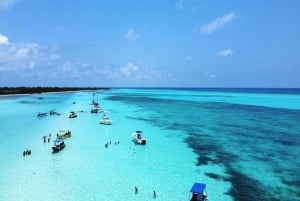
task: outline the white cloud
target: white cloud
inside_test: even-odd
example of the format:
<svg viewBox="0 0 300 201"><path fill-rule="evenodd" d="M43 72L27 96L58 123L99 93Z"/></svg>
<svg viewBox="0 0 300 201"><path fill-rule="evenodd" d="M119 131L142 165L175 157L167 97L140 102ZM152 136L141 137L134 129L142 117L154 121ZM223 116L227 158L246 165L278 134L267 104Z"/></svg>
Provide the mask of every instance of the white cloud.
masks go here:
<svg viewBox="0 0 300 201"><path fill-rule="evenodd" d="M204 73L204 76L209 78L210 79L215 79L216 78L216 74L212 73L206 73L208 72Z"/></svg>
<svg viewBox="0 0 300 201"><path fill-rule="evenodd" d="M217 52L218 57L219 56L224 56L222 57L227 56L234 54L232 53L234 52L230 49L227 49Z"/></svg>
<svg viewBox="0 0 300 201"><path fill-rule="evenodd" d="M193 57L188 55L188 57L187 55L184 59L184 61L189 61L193 60Z"/></svg>
<svg viewBox="0 0 300 201"><path fill-rule="evenodd" d="M11 7L18 1L20 0L0 0L0 9L7 9Z"/></svg>
<svg viewBox="0 0 300 201"><path fill-rule="evenodd" d="M98 72L104 80L108 80L111 82L115 82L126 83L130 85L134 84L149 83L154 83L165 80L167 76L163 76L163 73L154 69L145 67L145 66L140 65L129 62L128 63L122 66L111 66L107 65L103 67L99 67Z"/></svg>
<svg viewBox="0 0 300 201"><path fill-rule="evenodd" d="M176 9L181 10L183 9L183 6L184 0L180 0L176 3L175 7Z"/></svg>
<svg viewBox="0 0 300 201"><path fill-rule="evenodd" d="M75 78L80 77L81 73L82 72L80 72L78 67L82 67L81 66L80 64L74 64L68 61L67 62L62 64L59 69L62 74L66 76L66 78Z"/></svg>
<svg viewBox="0 0 300 201"><path fill-rule="evenodd" d="M8 39L9 38L4 35L0 33L0 45L3 44L8 44L9 43Z"/></svg>
<svg viewBox="0 0 300 201"><path fill-rule="evenodd" d="M221 28L225 25L232 21L236 16L237 15L233 12L231 12L227 14L208 23L201 26L196 26L194 29L195 32L198 32L208 34L213 32Z"/></svg>
<svg viewBox="0 0 300 201"><path fill-rule="evenodd" d="M55 49L47 48L43 47L38 44L34 43L14 43L8 42L8 38L1 35L0 39L2 42L0 43L0 71L4 71L4 70L9 72L35 68L38 65L50 65L57 60L58 60L59 56ZM2 46L1 44L6 44Z"/></svg>
<svg viewBox="0 0 300 201"><path fill-rule="evenodd" d="M165 82L170 76L162 71L147 67L141 64L137 64L132 62L128 62L123 65L113 66L115 65L99 65L76 62L64 59L59 52L60 51L59 47L44 47L35 43L18 43L10 42L0 46L0 81L12 79L16 81L20 80L21 83L25 81L29 83L42 83L60 86L77 85L95 85L95 86L103 84L109 85L130 86L155 86L159 83Z"/></svg>
<svg viewBox="0 0 300 201"><path fill-rule="evenodd" d="M126 65L118 67L106 66L103 69L102 67L102 72L101 72L104 77L109 79L110 78L123 79L121 78L127 79L125 78L134 79L138 79L145 78L146 75L149 70L142 68L135 64L133 64L130 62L129 61Z"/></svg>
<svg viewBox="0 0 300 201"><path fill-rule="evenodd" d="M126 39L131 40L137 40L139 38L139 34L137 33L136 33L135 29L131 28L130 28L127 33L125 37Z"/></svg>
<svg viewBox="0 0 300 201"><path fill-rule="evenodd" d="M127 65L121 68L121 74L127 77L129 77L137 73L139 70L138 66L134 65L131 63L127 63Z"/></svg>

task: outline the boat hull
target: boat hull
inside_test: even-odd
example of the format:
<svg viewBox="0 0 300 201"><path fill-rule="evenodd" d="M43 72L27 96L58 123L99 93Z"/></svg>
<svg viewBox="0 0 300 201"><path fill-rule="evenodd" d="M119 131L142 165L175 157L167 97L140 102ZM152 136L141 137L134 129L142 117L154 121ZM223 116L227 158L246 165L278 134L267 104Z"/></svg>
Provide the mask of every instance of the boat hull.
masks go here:
<svg viewBox="0 0 300 201"><path fill-rule="evenodd" d="M52 148L53 152L58 152L62 150L64 147L65 149L65 144L64 144L60 146L53 146Z"/></svg>
<svg viewBox="0 0 300 201"><path fill-rule="evenodd" d="M137 133L133 133L133 137L136 144L145 145L146 144L146 140L141 134L141 132L135 132Z"/></svg>
<svg viewBox="0 0 300 201"><path fill-rule="evenodd" d="M111 125L113 123L109 120L102 120L101 119L100 124L108 125Z"/></svg>
<svg viewBox="0 0 300 201"><path fill-rule="evenodd" d="M137 142L135 143L142 145L146 145L146 140L144 139L140 139L135 141Z"/></svg>
<svg viewBox="0 0 300 201"><path fill-rule="evenodd" d="M71 136L71 132L69 133L59 135L61 134L57 134L57 138L60 139L64 139L72 137Z"/></svg>

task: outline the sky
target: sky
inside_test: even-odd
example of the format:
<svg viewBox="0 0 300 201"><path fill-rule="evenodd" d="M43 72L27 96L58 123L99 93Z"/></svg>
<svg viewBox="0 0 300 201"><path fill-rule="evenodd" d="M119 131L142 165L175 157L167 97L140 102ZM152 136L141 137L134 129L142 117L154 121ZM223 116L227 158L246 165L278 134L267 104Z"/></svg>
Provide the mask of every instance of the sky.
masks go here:
<svg viewBox="0 0 300 201"><path fill-rule="evenodd" d="M117 0L0 0L0 86L44 86L111 87L273 87L300 87L300 1L296 0L244 1L226 0Z"/></svg>

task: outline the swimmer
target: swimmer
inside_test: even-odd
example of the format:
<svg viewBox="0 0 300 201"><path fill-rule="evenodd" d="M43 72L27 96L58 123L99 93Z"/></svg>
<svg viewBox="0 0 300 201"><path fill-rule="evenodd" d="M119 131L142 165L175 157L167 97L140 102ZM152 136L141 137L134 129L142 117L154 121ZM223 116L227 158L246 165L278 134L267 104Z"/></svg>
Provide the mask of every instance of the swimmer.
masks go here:
<svg viewBox="0 0 300 201"><path fill-rule="evenodd" d="M47 136L43 136L44 142L45 144Z"/></svg>

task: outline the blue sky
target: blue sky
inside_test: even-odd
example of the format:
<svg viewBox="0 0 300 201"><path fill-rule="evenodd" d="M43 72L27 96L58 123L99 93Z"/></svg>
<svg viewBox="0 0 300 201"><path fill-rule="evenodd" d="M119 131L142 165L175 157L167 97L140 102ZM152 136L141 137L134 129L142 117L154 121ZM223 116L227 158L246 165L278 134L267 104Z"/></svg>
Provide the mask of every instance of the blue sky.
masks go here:
<svg viewBox="0 0 300 201"><path fill-rule="evenodd" d="M74 86L137 87L300 87L300 1L296 0L249 1L179 0L105 0L0 0L0 86Z"/></svg>

